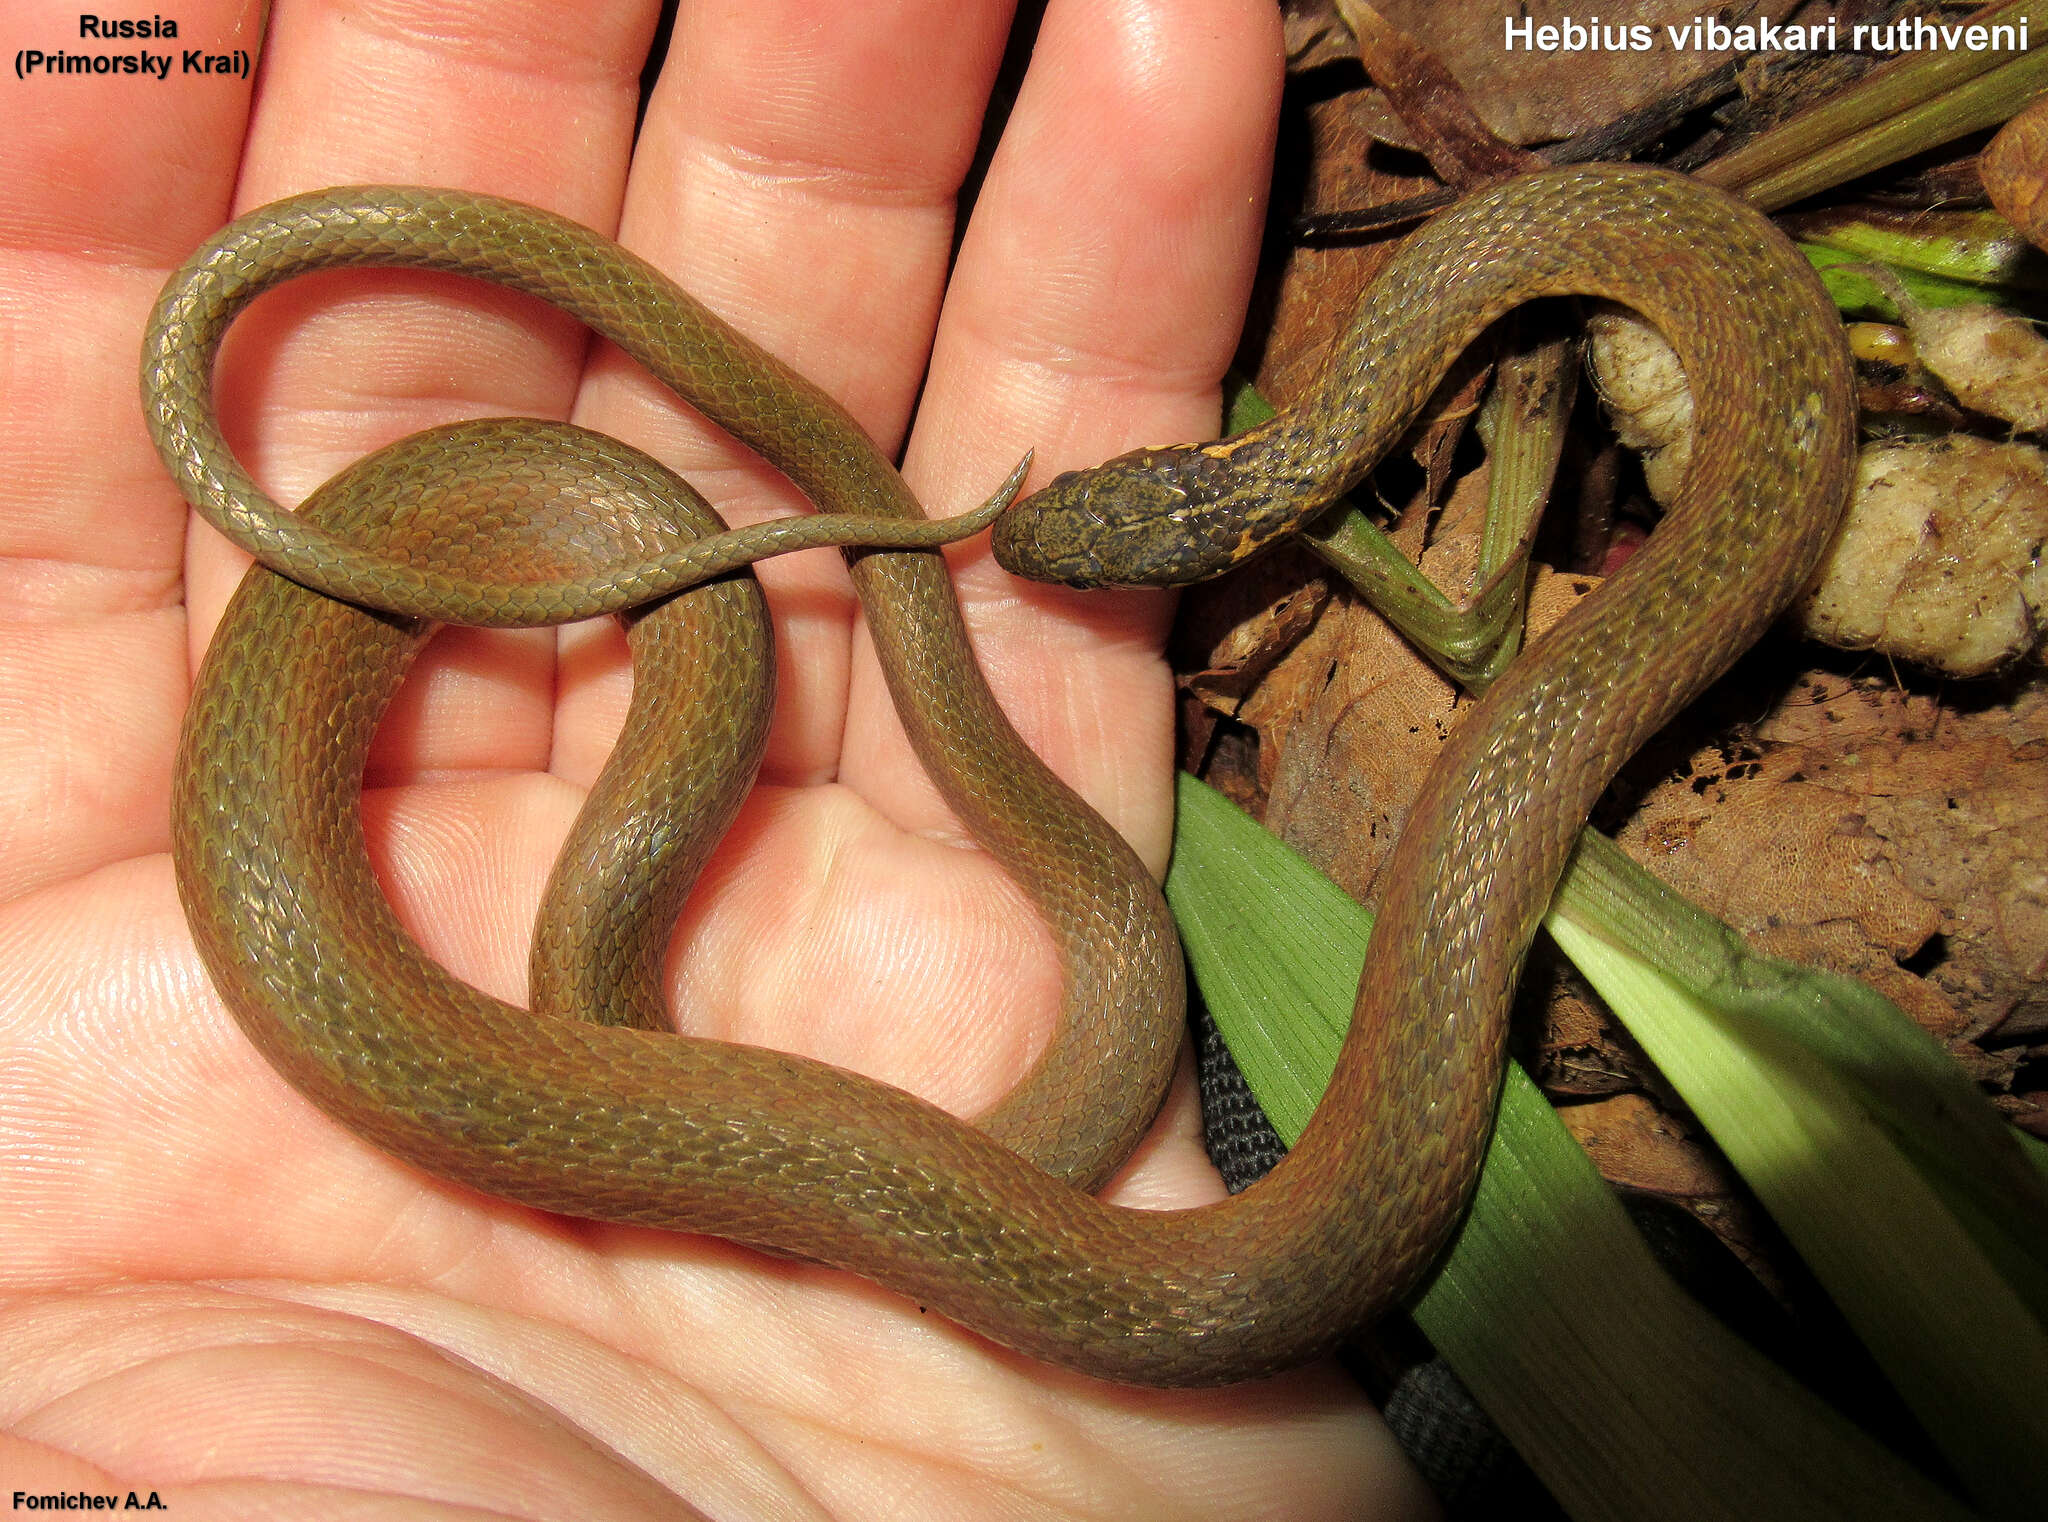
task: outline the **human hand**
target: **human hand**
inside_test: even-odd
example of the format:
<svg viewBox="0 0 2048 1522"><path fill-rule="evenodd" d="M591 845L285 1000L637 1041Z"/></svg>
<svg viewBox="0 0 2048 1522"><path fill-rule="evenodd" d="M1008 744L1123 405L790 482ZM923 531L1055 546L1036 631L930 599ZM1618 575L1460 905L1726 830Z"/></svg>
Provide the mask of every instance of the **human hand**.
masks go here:
<svg viewBox="0 0 2048 1522"><path fill-rule="evenodd" d="M1051 7L1021 96L952 268L953 215L1010 19L1003 5L756 6L684 14L636 144L636 81L656 6L574 9L507 0L430 30L406 7L273 6L256 88L227 77L22 81L5 207L13 469L4 473L7 850L0 862L0 1186L10 1490L141 1488L298 1509L322 1486L546 1515L671 1515L678 1495L714 1514L896 1515L905 1496L931 1510L1288 1515L1416 1502L1371 1413L1327 1372L1217 1392L1136 1392L1043 1370L854 1279L702 1240L549 1218L442 1185L380 1155L310 1108L261 1062L213 996L185 933L166 858L169 766L190 673L243 563L172 494L143 432L133 386L142 322L166 271L232 213L296 190L359 180L446 184L534 201L619 236L849 406L939 513L977 502L1030 445L1040 478L1142 442L1210 433L1255 248L1276 81L1275 17L1265 0L1066 0ZM955 827L902 741L836 556L817 554L765 566L783 680L763 781L686 914L671 978L687 1030L809 1052L976 1114L1023 1072L1058 1003L1058 970L1027 906ZM501 291L386 272L302 282L263 302L231 339L220 396L231 439L259 479L289 501L370 448L430 423L496 413L571 416L676 465L735 523L790 508L788 489L567 323ZM401 918L459 977L518 1000L527 930L555 847L618 727L631 678L614 628L443 635L418 669L372 756L365 823ZM1170 825L1170 712L1159 600L1023 588L975 550L953 556L962 602L999 698L1038 751L1160 866ZM1190 1204L1215 1194L1185 1092L1116 1188L1127 1203ZM258 52L244 6L194 2L163 43L68 42L16 7L14 46Z"/></svg>

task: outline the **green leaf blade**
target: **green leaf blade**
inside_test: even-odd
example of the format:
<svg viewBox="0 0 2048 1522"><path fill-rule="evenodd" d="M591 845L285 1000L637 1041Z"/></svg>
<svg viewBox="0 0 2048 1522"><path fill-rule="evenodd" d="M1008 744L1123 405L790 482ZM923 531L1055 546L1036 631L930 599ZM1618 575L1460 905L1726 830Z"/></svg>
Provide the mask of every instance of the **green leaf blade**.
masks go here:
<svg viewBox="0 0 2048 1522"><path fill-rule="evenodd" d="M1511 1069L1497 1126L1472 1208L1458 1238L1413 1308L1414 1317L1552 1491L1580 1522L1628 1522L1651 1516L1682 1522L1788 1519L1965 1518L1971 1514L1808 1392L1698 1307L1660 1270L1591 1164L1526 1077ZM1326 1084L1348 1018L1371 919L1318 871L1205 786L1183 775L1174 863L1166 885L1202 992L1262 1104L1290 1118L1281 1135L1290 1140ZM1282 1036L1264 1029L1275 1022L1295 1028Z"/></svg>

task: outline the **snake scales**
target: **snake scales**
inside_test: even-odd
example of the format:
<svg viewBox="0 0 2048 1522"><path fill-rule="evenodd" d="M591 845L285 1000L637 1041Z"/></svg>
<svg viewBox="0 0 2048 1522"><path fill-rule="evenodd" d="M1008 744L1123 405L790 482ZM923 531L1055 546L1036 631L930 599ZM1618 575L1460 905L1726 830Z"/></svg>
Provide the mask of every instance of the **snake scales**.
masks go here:
<svg viewBox="0 0 2048 1522"><path fill-rule="evenodd" d="M689 541L716 521L654 461L565 424L474 423L373 455L291 516L263 497L226 449L211 415L212 358L231 318L262 289L308 269L384 263L453 270L531 291L575 314L793 479L822 509L889 521L921 516L893 469L830 400L719 323L642 262L561 218L477 196L371 187L296 197L237 221L172 278L144 346L144 399L164 460L199 511L282 575L252 571L217 633L190 705L174 804L178 878L196 941L222 995L252 1040L299 1090L372 1141L432 1172L547 1210L719 1235L853 1269L1027 1354L1118 1381L1195 1385L1255 1376L1301 1361L1384 1309L1412 1283L1456 1222L1485 1146L1513 983L1574 834L1620 763L1754 639L1800 587L1839 514L1849 483L1854 397L1841 331L1812 271L1762 217L1663 171L1597 165L1530 175L1466 202L1411 239L1363 301L1316 397L1239 440L1140 453L1059 480L998 523L997 553L1016 570L1082 582L1159 582L1212 574L1310 518L1392 446L1457 353L1509 307L1546 294L1606 295L1646 312L1677 346L1696 393L1698 440L1685 493L1648 548L1502 678L1451 736L1397 848L1350 1035L1322 1107L1285 1163L1247 1193L1201 1209L1157 1213L1111 1208L1085 1192L1129 1149L1158 1101L1179 1039L1180 961L1160 898L1128 848L1032 758L997 711L972 661L939 557L915 550L850 556L856 587L912 743L964 823L1027 889L1058 941L1069 990L1062 1034L979 1131L902 1092L812 1061L666 1033L658 973L668 922L760 755L768 642L752 578L729 576L630 615L637 689L628 727L556 869L537 930L532 1013L493 1001L425 962L384 904L364 852L357 797L370 735L433 619L530 624L632 608L682 583ZM499 450L511 458L477 507L458 488ZM505 525L518 545L512 566L467 514ZM545 482L594 490L598 507L557 504Z"/></svg>

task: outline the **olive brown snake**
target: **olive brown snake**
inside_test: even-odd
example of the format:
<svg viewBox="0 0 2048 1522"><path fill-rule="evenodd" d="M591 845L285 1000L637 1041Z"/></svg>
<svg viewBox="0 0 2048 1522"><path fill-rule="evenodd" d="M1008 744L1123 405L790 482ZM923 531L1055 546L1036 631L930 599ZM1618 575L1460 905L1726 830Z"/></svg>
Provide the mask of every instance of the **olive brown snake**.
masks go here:
<svg viewBox="0 0 2048 1522"><path fill-rule="evenodd" d="M495 1195L570 1214L713 1234L853 1269L1028 1355L1118 1381L1195 1385L1258 1376L1309 1358L1404 1294L1455 1225L1486 1143L1514 980L1574 836L1622 761L1748 646L1802 585L1850 486L1854 394L1840 328L1814 274L1769 223L1730 199L1660 170L1597 165L1540 173L1471 198L1411 239L1366 297L1316 396L1239 440L1140 453L1062 478L997 522L997 555L1015 570L1083 583L1158 583L1212 575L1310 519L1393 445L1456 355L1506 309L1545 294L1599 294L1643 310L1677 347L1696 394L1697 442L1686 490L1647 548L1495 683L1444 745L1391 864L1352 1028L1324 1102L1289 1158L1246 1194L1192 1211L1145 1212L1106 1206L1086 1192L1127 1152L1157 1106L1179 1038L1180 958L1160 897L1130 850L1016 740L975 670L939 557L925 550L859 552L852 572L903 723L951 807L1032 896L1059 946L1068 989L1062 1034L981 1131L893 1088L805 1059L669 1034L658 979L670 918L749 780L762 742L766 636L752 579L728 576L632 616L637 688L626 731L557 867L536 934L532 1013L493 1001L432 966L398 928L366 861L357 802L368 739L433 618L528 624L636 608L674 585L702 516L635 504L628 491L673 480L642 455L565 425L475 423L373 455L291 516L265 499L228 453L212 417L210 370L224 328L255 293L306 269L382 263L455 270L532 291L582 318L795 481L823 510L890 520L920 516L900 478L839 408L606 241L548 214L461 193L362 188L301 196L242 218L172 277L144 346L144 401L164 460L201 513L283 576L252 572L215 637L188 714L174 805L178 879L196 941L222 995L258 1048L308 1098L398 1157ZM468 513L509 523L524 563L504 573ZM458 502L477 460L504 450L511 461L481 507ZM590 484L594 507L557 506L542 481Z"/></svg>

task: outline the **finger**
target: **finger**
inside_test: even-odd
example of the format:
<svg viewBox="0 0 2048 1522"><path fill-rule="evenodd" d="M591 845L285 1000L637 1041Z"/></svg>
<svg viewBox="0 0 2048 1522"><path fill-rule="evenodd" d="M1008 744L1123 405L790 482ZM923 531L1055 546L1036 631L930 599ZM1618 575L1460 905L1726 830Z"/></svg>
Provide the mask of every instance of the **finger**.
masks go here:
<svg viewBox="0 0 2048 1522"><path fill-rule="evenodd" d="M918 391L951 252L955 202L1010 23L1007 3L912 0L887 7L825 7L784 0L768 5L685 10L640 141L625 223L626 240L727 319L839 397L886 450L900 437ZM838 769L854 602L836 557L804 557L763 568L776 615L781 695L764 781L692 898L677 940L676 997L691 1031L801 1051L899 1084L971 1114L1001 1095L1035 1046L996 1019L951 1041L932 1041L931 1027L1056 996L1056 980L1014 976L1014 964L1038 949L1035 931L961 915L960 853L901 836L831 781ZM781 482L717 435L704 435L626 367L589 388L578 421L632 439L684 471L730 519L745 521L795 506ZM565 744L579 742L564 711Z"/></svg>
<svg viewBox="0 0 2048 1522"><path fill-rule="evenodd" d="M1216 429L1220 378L1236 342L1257 249L1280 74L1277 13L1261 0L1056 0L1047 11L1029 72L964 240L905 468L924 501L938 506L971 502L1028 446L1037 448L1034 481L1146 441L1210 436ZM955 558L956 578L981 661L1001 702L1032 746L1161 866L1170 824L1170 686L1159 652L1168 604L1158 597L1050 595L1013 581L973 546ZM946 830L945 811L909 757L872 665L861 663L843 774L907 829Z"/></svg>
<svg viewBox="0 0 2048 1522"><path fill-rule="evenodd" d="M229 185L247 103L247 82L232 75L160 78L126 73L32 74L16 82L0 153L0 375L7 387L0 454L0 730L0 866L0 900L166 846L167 784L186 678L183 617L177 605L186 509L163 475L143 426L134 386L141 330L165 271L213 221ZM179 43L80 41L73 16L17 5L6 11L8 54L176 55ZM182 30L207 50L257 49L257 26L245 4L204 0L180 11Z"/></svg>
<svg viewBox="0 0 2048 1522"><path fill-rule="evenodd" d="M637 112L639 75L658 8L653 0L587 10L519 0L468 8L464 20L397 0L345 7L288 0L275 7L235 195L236 211L328 184L401 181L488 192L542 205L601 228L614 226ZM231 333L219 367L218 396L227 438L258 481L288 505L364 453L425 426L478 415L566 416L588 347L581 326L531 300L468 280L367 270L295 281L257 302ZM553 634L448 632L430 647L378 737L367 778L374 788L436 772L432 786L370 796L365 821L400 917L457 976L516 997L524 990L525 943L549 858L574 800L566 788L544 798L503 778L546 766L556 697ZM186 573L196 651L245 561L210 530L195 529ZM504 873L483 881L479 860Z"/></svg>
<svg viewBox="0 0 2048 1522"><path fill-rule="evenodd" d="M840 400L889 453L898 448L925 366L950 254L956 191L973 153L983 107L1008 29L1008 3L914 0L886 7L820 6L808 0L771 0L747 6L684 7L639 142L623 225L624 239L707 305ZM837 555L805 554L761 567L775 612L780 684L764 779L791 785L830 780L838 767L853 600ZM610 355L577 420L641 444L689 477L731 522L749 522L804 507L778 475L685 415L638 370ZM566 775L581 775L601 760L607 725L593 725L579 761L557 758ZM623 681L603 698L617 708Z"/></svg>
<svg viewBox="0 0 2048 1522"><path fill-rule="evenodd" d="M639 71L655 18L653 1L585 10L523 0L470 8L468 25L396 0L346 7L290 1L275 8L235 204L240 211L302 189L361 182L423 183L499 194L548 207L600 228L614 226L637 109ZM492 413L562 418L572 403L587 344L580 326L526 298L455 278L376 271L297 281L258 303L233 331L221 365L220 402L229 439L260 482L289 503L371 449L431 424ZM552 721L554 638L544 634L451 636L437 642L379 742L373 780L416 770L544 765ZM188 574L200 642L244 560L208 531L196 534Z"/></svg>

